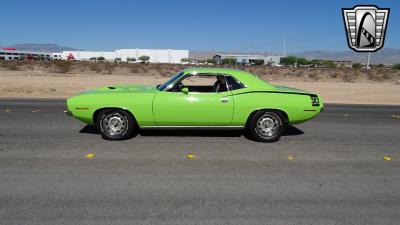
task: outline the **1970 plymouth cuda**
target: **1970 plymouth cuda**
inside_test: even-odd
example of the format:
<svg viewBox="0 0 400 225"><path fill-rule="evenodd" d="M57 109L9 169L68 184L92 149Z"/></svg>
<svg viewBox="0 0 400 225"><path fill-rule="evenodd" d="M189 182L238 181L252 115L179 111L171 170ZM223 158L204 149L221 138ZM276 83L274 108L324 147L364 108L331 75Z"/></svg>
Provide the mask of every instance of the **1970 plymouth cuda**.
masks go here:
<svg viewBox="0 0 400 225"><path fill-rule="evenodd" d="M311 119L320 113L323 107L322 99L319 95L292 88L272 85L247 72L238 70L217 68L192 68L183 70L164 83L156 86L134 85L109 86L83 92L67 100L68 114L88 124L95 125L104 138L110 140L126 139L135 135L139 129L162 128L172 129L185 128L196 129L200 128L213 129L245 129L255 141L270 142L278 140L283 133L286 126L301 123Z"/></svg>

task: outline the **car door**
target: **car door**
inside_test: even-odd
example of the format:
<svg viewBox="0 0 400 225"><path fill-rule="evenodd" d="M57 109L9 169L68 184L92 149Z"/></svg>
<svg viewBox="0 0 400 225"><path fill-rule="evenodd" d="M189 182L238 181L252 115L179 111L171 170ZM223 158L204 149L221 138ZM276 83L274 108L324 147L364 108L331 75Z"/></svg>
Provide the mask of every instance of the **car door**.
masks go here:
<svg viewBox="0 0 400 225"><path fill-rule="evenodd" d="M179 91L160 91L156 93L153 103L153 113L156 125L158 126L227 126L231 124L233 113L233 109L234 105L232 96L230 91L226 90L221 92L211 92L189 91L188 93L184 93L178 90ZM191 87L195 87L192 89L202 90L206 90L209 86L188 86Z"/></svg>

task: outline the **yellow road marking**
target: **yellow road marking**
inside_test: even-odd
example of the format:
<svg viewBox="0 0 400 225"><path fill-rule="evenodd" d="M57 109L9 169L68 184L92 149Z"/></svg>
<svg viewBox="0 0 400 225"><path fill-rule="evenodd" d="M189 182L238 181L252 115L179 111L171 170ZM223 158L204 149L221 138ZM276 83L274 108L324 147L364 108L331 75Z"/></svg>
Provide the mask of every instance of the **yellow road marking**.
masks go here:
<svg viewBox="0 0 400 225"><path fill-rule="evenodd" d="M88 153L84 155L86 156L85 157L88 159L93 159L95 155L94 153Z"/></svg>
<svg viewBox="0 0 400 225"><path fill-rule="evenodd" d="M295 158L295 157L291 155L287 155L287 159L290 160L294 160Z"/></svg>
<svg viewBox="0 0 400 225"><path fill-rule="evenodd" d="M189 159L195 159L198 157L193 154L190 153L186 155L186 158Z"/></svg>
<svg viewBox="0 0 400 225"><path fill-rule="evenodd" d="M389 156L385 156L384 155L383 160L390 161L393 159Z"/></svg>

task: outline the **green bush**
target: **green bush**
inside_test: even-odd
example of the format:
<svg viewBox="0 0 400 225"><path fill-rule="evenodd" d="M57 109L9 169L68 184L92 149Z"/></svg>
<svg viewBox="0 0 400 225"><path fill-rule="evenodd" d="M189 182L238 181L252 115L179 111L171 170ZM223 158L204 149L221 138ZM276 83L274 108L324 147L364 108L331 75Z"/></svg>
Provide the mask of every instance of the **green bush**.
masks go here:
<svg viewBox="0 0 400 225"><path fill-rule="evenodd" d="M297 57L293 56L289 56L287 57L281 58L281 64L286 65L286 66L289 65L295 65L297 61Z"/></svg>
<svg viewBox="0 0 400 225"><path fill-rule="evenodd" d="M356 69L360 69L363 68L363 65L359 63L356 63L352 65L352 68Z"/></svg>
<svg viewBox="0 0 400 225"><path fill-rule="evenodd" d="M321 66L322 64L322 60L316 59L314 59L310 61L310 64L316 66Z"/></svg>
<svg viewBox="0 0 400 225"><path fill-rule="evenodd" d="M325 60L323 61L322 61L321 65L329 68L335 68L336 66L336 65L333 61L329 60Z"/></svg>
<svg viewBox="0 0 400 225"><path fill-rule="evenodd" d="M235 65L237 64L237 60L234 58L226 58L222 59L221 63L225 65Z"/></svg>
<svg viewBox="0 0 400 225"><path fill-rule="evenodd" d="M206 62L209 64L216 64L216 61L213 59L206 59Z"/></svg>
<svg viewBox="0 0 400 225"><path fill-rule="evenodd" d="M252 61L254 65L264 65L264 63L265 61L261 59L257 59Z"/></svg>
<svg viewBox="0 0 400 225"><path fill-rule="evenodd" d="M311 62L308 60L304 58L297 58L297 64L300 65L309 65Z"/></svg>
<svg viewBox="0 0 400 225"><path fill-rule="evenodd" d="M182 58L181 61L183 63L188 63L192 60L189 58Z"/></svg>
<svg viewBox="0 0 400 225"><path fill-rule="evenodd" d="M150 56L143 55L138 58L139 60L140 61L144 63L148 62L150 60Z"/></svg>
<svg viewBox="0 0 400 225"><path fill-rule="evenodd" d="M135 62L136 60L136 58L132 57L128 57L127 60L127 62Z"/></svg>
<svg viewBox="0 0 400 225"><path fill-rule="evenodd" d="M392 66L392 69L400 70L400 64L396 64Z"/></svg>
<svg viewBox="0 0 400 225"><path fill-rule="evenodd" d="M102 56L96 58L98 59L96 60L100 61L104 61L106 59Z"/></svg>

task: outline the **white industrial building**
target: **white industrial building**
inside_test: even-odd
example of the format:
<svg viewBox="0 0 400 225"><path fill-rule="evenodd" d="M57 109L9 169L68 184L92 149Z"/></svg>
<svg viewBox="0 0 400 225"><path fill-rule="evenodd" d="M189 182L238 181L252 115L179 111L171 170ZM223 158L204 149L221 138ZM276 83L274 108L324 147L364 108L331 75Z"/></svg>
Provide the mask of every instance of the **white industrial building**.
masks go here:
<svg viewBox="0 0 400 225"><path fill-rule="evenodd" d="M140 56L150 56L149 62L154 63L173 63L171 64L181 63L182 58L189 58L189 50L158 49L120 49L113 51L65 51L58 53L42 52L28 51L24 51L18 50L14 48L4 48L0 50L0 60L70 60L87 61L93 58L104 57L108 61L113 61L119 59L126 62L128 58L135 58L138 62Z"/></svg>
<svg viewBox="0 0 400 225"><path fill-rule="evenodd" d="M66 60L75 60L86 61L92 58L104 57L108 61L113 61L118 58L122 61L126 62L128 58L135 58L138 62L139 56L149 56L150 58L149 62L154 63L181 63L181 58L189 58L189 50L184 50L162 49L117 49L119 50L111 51L63 51L62 53L58 53L61 55L61 59Z"/></svg>
<svg viewBox="0 0 400 225"><path fill-rule="evenodd" d="M45 52L25 51L18 50L14 48L2 48L4 49L0 49L0 60L51 60L53 55L51 54L53 53Z"/></svg>

